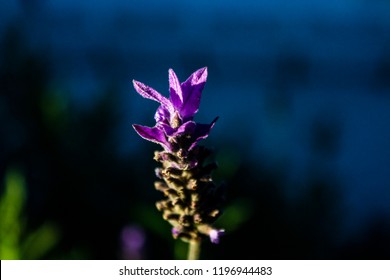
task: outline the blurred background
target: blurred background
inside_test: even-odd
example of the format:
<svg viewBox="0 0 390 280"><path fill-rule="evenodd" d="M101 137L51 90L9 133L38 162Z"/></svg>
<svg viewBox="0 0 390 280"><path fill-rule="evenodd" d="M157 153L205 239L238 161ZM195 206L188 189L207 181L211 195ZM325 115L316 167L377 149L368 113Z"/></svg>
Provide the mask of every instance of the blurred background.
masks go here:
<svg viewBox="0 0 390 280"><path fill-rule="evenodd" d="M219 246L203 242L202 259L390 259L390 0L267 1L242 0L238 1L132 1L14 0L3 1L0 15L0 259L180 259L186 256L186 244L171 239L170 228L153 205L162 197L153 187L155 163L152 158L157 145L143 140L132 130L131 123L154 126L153 116L158 104L139 96L132 87L131 80L137 79L168 96L168 69L173 68L182 82L197 68L208 66L209 75L196 121L208 124L216 115L220 117L210 136L203 144L213 149L219 168L214 174L216 180L229 186L224 215L216 223L227 231Z"/></svg>

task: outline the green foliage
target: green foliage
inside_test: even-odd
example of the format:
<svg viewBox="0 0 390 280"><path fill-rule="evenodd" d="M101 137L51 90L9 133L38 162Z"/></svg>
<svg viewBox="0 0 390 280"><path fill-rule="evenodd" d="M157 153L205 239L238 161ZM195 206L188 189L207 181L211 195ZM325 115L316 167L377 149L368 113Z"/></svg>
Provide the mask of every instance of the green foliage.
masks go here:
<svg viewBox="0 0 390 280"><path fill-rule="evenodd" d="M187 259L188 243L186 243L180 240L175 240L174 245L174 259L177 260L183 260Z"/></svg>
<svg viewBox="0 0 390 280"><path fill-rule="evenodd" d="M223 214L217 222L218 226L226 228L227 233L234 231L240 228L240 226L252 218L253 214L254 208L250 200L241 198L231 202L225 209Z"/></svg>
<svg viewBox="0 0 390 280"><path fill-rule="evenodd" d="M0 200L0 259L19 259L21 254L19 244L23 223L21 215L22 210L25 200L25 184L24 177L16 170L10 170L6 173L5 180L5 188L4 193Z"/></svg>
<svg viewBox="0 0 390 280"><path fill-rule="evenodd" d="M55 225L50 223L46 223L28 235L26 237L23 241L21 245L23 255L22 256L23 259L40 259L56 245L58 241L59 237L59 231Z"/></svg>
<svg viewBox="0 0 390 280"><path fill-rule="evenodd" d="M45 91L40 100L40 110L42 114L44 123L49 131L62 135L66 131L64 131L68 125L69 119L68 105L69 101L61 91L57 89L50 89Z"/></svg>
<svg viewBox="0 0 390 280"><path fill-rule="evenodd" d="M26 199L26 195L25 178L19 170L15 169L10 169L5 173L4 188L4 192L0 198L0 259L36 259L41 258L57 243L59 236L58 231L54 225L47 223L36 230L28 234L25 233L26 229L26 218L23 212Z"/></svg>

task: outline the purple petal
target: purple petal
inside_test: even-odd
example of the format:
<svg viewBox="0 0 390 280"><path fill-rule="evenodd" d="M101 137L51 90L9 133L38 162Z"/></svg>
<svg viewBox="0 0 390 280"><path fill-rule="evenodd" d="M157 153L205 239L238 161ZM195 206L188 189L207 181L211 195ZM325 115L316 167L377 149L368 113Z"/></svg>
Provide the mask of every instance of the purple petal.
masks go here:
<svg viewBox="0 0 390 280"><path fill-rule="evenodd" d="M209 236L212 243L217 244L219 243L219 240L221 236L223 236L225 231L223 229L219 230L212 229L209 233Z"/></svg>
<svg viewBox="0 0 390 280"><path fill-rule="evenodd" d="M160 178L158 179L163 179L162 173L162 169L160 168L155 168L155 173L156 177Z"/></svg>
<svg viewBox="0 0 390 280"><path fill-rule="evenodd" d="M196 123L192 121L188 121L182 125L177 129L177 134L181 135L182 134L189 134L189 135L193 133L196 127Z"/></svg>
<svg viewBox="0 0 390 280"><path fill-rule="evenodd" d="M176 228L172 228L171 233L172 231L172 235L176 238L180 233L180 230Z"/></svg>
<svg viewBox="0 0 390 280"><path fill-rule="evenodd" d="M142 83L135 80L133 80L133 84L135 89L142 97L153 100L158 102L165 107L168 111L173 112L173 108L171 103L168 99L152 88Z"/></svg>
<svg viewBox="0 0 390 280"><path fill-rule="evenodd" d="M169 111L163 106L159 106L155 114L154 118L158 124L159 123L165 122L169 123L170 115Z"/></svg>
<svg viewBox="0 0 390 280"><path fill-rule="evenodd" d="M169 69L169 85L170 95L170 99L174 108L177 109L181 108L181 107L183 103L183 98L181 86L177 76L173 70L171 69Z"/></svg>
<svg viewBox="0 0 390 280"><path fill-rule="evenodd" d="M163 128L167 136L174 137L178 135L188 134L189 135L193 134L194 130L195 130L197 125L196 123L192 121L188 121L179 127L180 128L175 129L168 125L164 124L161 125Z"/></svg>
<svg viewBox="0 0 390 280"><path fill-rule="evenodd" d="M201 94L207 79L208 72L207 71L207 66L194 72L185 82L181 84L182 93L183 97L183 103L180 109L180 114L184 122L185 121L193 117L193 116L198 110L200 104Z"/></svg>
<svg viewBox="0 0 390 280"><path fill-rule="evenodd" d="M134 123L133 127L138 134L143 138L149 141L162 145L166 150L171 151L171 146L166 137L163 131L158 127L152 127L152 128L135 124Z"/></svg>
<svg viewBox="0 0 390 280"><path fill-rule="evenodd" d="M166 124L160 124L164 131L167 136L172 137L175 133L177 130L171 127L170 125Z"/></svg>
<svg viewBox="0 0 390 280"><path fill-rule="evenodd" d="M193 135L193 142L189 148L189 150L192 150L200 140L207 138L210 132L210 131L213 127L218 119L218 117L217 117L209 124L196 124L196 126Z"/></svg>

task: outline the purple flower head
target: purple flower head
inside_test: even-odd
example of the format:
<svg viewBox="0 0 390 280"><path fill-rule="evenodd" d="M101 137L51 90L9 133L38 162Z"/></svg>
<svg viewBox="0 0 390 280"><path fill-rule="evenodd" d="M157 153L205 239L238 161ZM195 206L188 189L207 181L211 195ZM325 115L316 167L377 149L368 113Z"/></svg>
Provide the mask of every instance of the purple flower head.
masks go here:
<svg viewBox="0 0 390 280"><path fill-rule="evenodd" d="M121 237L123 245L130 250L137 250L141 249L144 245L145 241L145 235L142 229L137 226L128 226L123 229L121 233Z"/></svg>
<svg viewBox="0 0 390 280"><path fill-rule="evenodd" d="M148 127L135 124L133 126L137 133L145 139L162 145L166 151L171 151L175 150L175 143L179 137L185 135L188 140L188 150L194 149L197 142L207 137L211 129L217 120L217 118L213 120L210 124L199 124L194 122L193 118L199 108L202 91L207 79L207 68L205 67L194 72L185 82L181 83L173 70L169 68L169 87L170 95L169 99L163 96L152 88L140 82L133 80L135 90L143 97L159 102L160 104L154 116L156 123L155 127Z"/></svg>
<svg viewBox="0 0 390 280"><path fill-rule="evenodd" d="M143 257L143 252L146 239L144 231L139 227L134 225L132 226L128 226L123 229L121 233L122 249L123 258L128 259L142 259Z"/></svg>
<svg viewBox="0 0 390 280"><path fill-rule="evenodd" d="M218 244L219 242L220 237L223 236L225 231L223 229L219 230L214 229L210 230L209 235L211 242L215 244Z"/></svg>

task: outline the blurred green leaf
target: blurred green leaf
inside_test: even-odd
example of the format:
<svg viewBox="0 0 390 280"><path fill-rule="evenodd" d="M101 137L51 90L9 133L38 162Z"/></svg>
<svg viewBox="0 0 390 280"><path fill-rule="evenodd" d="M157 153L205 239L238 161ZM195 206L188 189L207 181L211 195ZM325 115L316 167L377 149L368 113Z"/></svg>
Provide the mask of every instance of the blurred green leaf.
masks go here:
<svg viewBox="0 0 390 280"><path fill-rule="evenodd" d="M52 224L45 224L30 234L26 236L25 232L25 218L23 214L24 206L26 198L26 190L24 177L20 171L16 169L10 169L6 171L5 180L5 185L4 192L0 198L0 259L33 259L42 258L58 241L59 237L59 233L56 227Z"/></svg>
<svg viewBox="0 0 390 280"><path fill-rule="evenodd" d="M55 225L48 223L46 223L36 230L27 236L22 245L24 258L29 259L37 259L41 258L52 248L56 245L59 239L59 231Z"/></svg>
<svg viewBox="0 0 390 280"><path fill-rule="evenodd" d="M187 259L188 247L189 249L189 243L186 243L180 240L175 240L174 245L174 259L177 260L183 260Z"/></svg>
<svg viewBox="0 0 390 280"><path fill-rule="evenodd" d="M10 169L6 172L5 179L5 188L4 193L0 199L0 259L19 259L21 254L19 246L19 242L22 229L22 221L21 214L25 199L25 180L21 173L16 169Z"/></svg>
<svg viewBox="0 0 390 280"><path fill-rule="evenodd" d="M54 130L58 133L62 133L67 125L69 120L68 119L68 105L69 101L68 101L63 93L58 90L52 89L45 92L40 101L41 112L43 116L43 120L46 124L50 130Z"/></svg>
<svg viewBox="0 0 390 280"><path fill-rule="evenodd" d="M218 164L218 169L214 170L213 176L216 181L224 180L228 180L234 176L238 170L241 163L241 157L239 153L233 148L228 148L230 149L224 148L226 149L221 149L218 153L216 160Z"/></svg>
<svg viewBox="0 0 390 280"><path fill-rule="evenodd" d="M223 214L217 222L218 227L224 228L228 231L233 231L237 229L244 223L250 219L254 211L253 205L251 201L247 199L238 199L229 204L231 205L226 207Z"/></svg>

